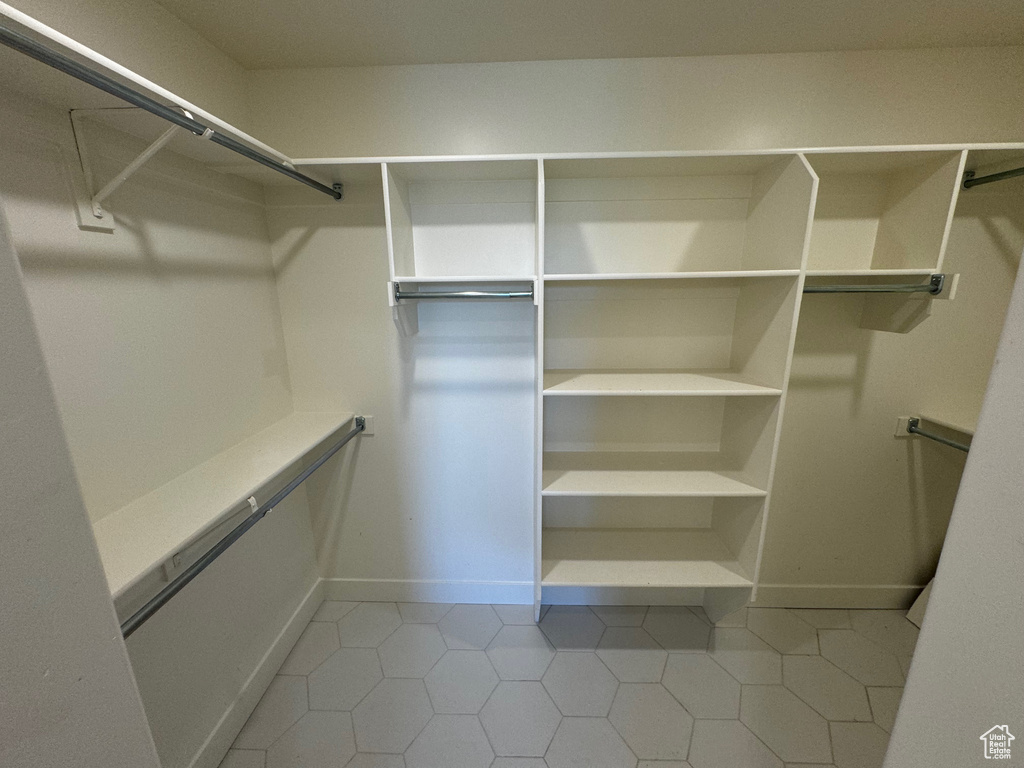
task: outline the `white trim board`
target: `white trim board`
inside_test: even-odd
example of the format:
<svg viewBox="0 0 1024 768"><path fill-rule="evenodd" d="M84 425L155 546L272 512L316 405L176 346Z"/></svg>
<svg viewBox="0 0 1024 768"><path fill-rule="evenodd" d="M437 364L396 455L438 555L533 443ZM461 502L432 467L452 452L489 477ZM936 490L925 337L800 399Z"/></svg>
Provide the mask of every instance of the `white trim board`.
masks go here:
<svg viewBox="0 0 1024 768"><path fill-rule="evenodd" d="M291 159L295 166L309 166L388 163L458 162L526 160L649 158L756 156L836 153L935 151L991 150L1024 150L1024 142L1003 142L999 143L963 143L900 145L814 147L719 150L673 150L575 153L521 153L484 155L444 155L357 157L309 157Z"/></svg>
<svg viewBox="0 0 1024 768"><path fill-rule="evenodd" d="M324 599L323 580L317 579L248 678L213 730L191 760L188 768L217 768L223 760L234 741L266 691L275 676Z"/></svg>
<svg viewBox="0 0 1024 768"><path fill-rule="evenodd" d="M472 581L328 578L323 580L325 599L373 602L442 602L484 604L532 604L534 600L534 583L530 581Z"/></svg>

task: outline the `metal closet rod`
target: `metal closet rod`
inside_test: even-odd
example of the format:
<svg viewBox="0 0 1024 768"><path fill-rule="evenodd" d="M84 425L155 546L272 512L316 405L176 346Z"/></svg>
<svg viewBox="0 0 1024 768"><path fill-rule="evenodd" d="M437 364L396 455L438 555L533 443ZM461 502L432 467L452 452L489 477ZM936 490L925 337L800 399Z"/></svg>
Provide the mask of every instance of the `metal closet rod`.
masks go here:
<svg viewBox="0 0 1024 768"><path fill-rule="evenodd" d="M971 446L944 437L937 434L919 429L920 419L915 417L908 419L907 428L908 433L921 436L932 440L964 452L969 452Z"/></svg>
<svg viewBox="0 0 1024 768"><path fill-rule="evenodd" d="M408 300L455 299L481 300L506 299L532 299L534 294L532 287L527 291L402 291L396 282L394 291L395 301Z"/></svg>
<svg viewBox="0 0 1024 768"><path fill-rule="evenodd" d="M27 36L0 25L0 43L20 52L191 132L339 200L343 197L340 185L329 187L297 171L283 163L259 152L226 135L220 133L171 107L165 105Z"/></svg>
<svg viewBox="0 0 1024 768"><path fill-rule="evenodd" d="M262 505L257 506L254 502L250 501L253 511L246 519L233 529L215 545L170 582L155 596L121 625L122 636L126 639L132 634L252 527L312 474L351 440L366 429L365 418L360 415L354 418L355 427L329 448L312 464Z"/></svg>
<svg viewBox="0 0 1024 768"><path fill-rule="evenodd" d="M979 177L976 177L974 171L966 171L964 174L963 186L966 190L979 185L990 183L1024 175L1024 166L1019 168L1012 169Z"/></svg>
<svg viewBox="0 0 1024 768"><path fill-rule="evenodd" d="M931 295L940 295L944 288L945 274L932 274L928 283L920 284L845 285L841 284L831 285L805 285L803 292L808 293L927 293Z"/></svg>

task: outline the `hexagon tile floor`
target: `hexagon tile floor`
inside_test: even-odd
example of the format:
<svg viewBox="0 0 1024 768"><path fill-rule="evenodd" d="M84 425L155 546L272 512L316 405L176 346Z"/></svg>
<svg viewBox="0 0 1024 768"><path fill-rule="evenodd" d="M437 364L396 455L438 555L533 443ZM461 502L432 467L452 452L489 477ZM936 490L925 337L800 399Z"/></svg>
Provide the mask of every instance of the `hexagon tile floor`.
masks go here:
<svg viewBox="0 0 1024 768"><path fill-rule="evenodd" d="M791 768L880 768L918 632L899 610L804 610L747 608L713 627L701 608L556 606L546 610L539 625L534 623L530 606L323 602L233 745L220 768Z"/></svg>

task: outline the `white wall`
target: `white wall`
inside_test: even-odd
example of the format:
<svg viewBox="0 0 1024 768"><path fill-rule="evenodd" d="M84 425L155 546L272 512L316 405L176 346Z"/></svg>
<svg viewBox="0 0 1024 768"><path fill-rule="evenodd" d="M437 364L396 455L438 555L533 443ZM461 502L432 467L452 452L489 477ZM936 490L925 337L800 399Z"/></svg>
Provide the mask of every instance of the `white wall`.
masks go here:
<svg viewBox="0 0 1024 768"><path fill-rule="evenodd" d="M979 737L995 725L1007 725L1017 740L1011 743L1014 762L1019 760L1024 732L1024 645L1024 601L1020 600L1024 569L1021 547L1024 536L1020 481L1024 473L1024 273L1019 274L973 446L968 459L931 598L885 763L888 768L987 766Z"/></svg>
<svg viewBox="0 0 1024 768"><path fill-rule="evenodd" d="M68 166L78 161L66 115L12 94L1 94L0 190L23 267L23 277L89 515L95 520L292 412L290 387L261 190L249 183L204 170L194 162L163 153L127 182L106 204L118 223L114 235L78 230ZM295 493L130 639L128 650L163 768L216 766L316 606L319 595L309 509L303 492ZM87 134L103 180L127 163L143 144L99 126Z"/></svg>
<svg viewBox="0 0 1024 768"><path fill-rule="evenodd" d="M76 224L70 169L79 161L67 115L6 93L0 121L6 139L0 147L0 193L5 199L29 294L90 517L100 518L291 412L288 374L260 189L246 182L207 171L167 153L154 159L106 201L118 225L114 234L80 231ZM97 183L103 183L140 152L144 144L98 124L88 134L90 152L98 166Z"/></svg>
<svg viewBox="0 0 1024 768"><path fill-rule="evenodd" d="M861 329L859 323L864 297L809 294L803 299L780 447L758 598L767 604L881 607L906 605L934 573L964 464L963 453L924 439L894 438L898 416L926 415L973 427L976 422L1024 243L1024 182L1008 181L974 188L960 194L943 270L961 276L955 300L933 302L932 316L906 335Z"/></svg>
<svg viewBox="0 0 1024 768"><path fill-rule="evenodd" d="M326 584L328 596L348 594L365 599L447 599L528 602L532 599L532 446L535 307L528 303L458 305L441 303L420 308L420 334L402 338L393 323L385 292L388 271L381 189L373 187L346 189L347 200L339 204L289 187L271 189L268 211L295 402L297 410L349 410L374 416L375 435L360 437L356 448L345 452L336 469L311 478L309 487L322 575L336 581Z"/></svg>
<svg viewBox="0 0 1024 768"><path fill-rule="evenodd" d="M733 149L871 144L1018 141L1024 114L1024 47L646 59L256 71L247 78L254 134L294 157L700 149Z"/></svg>
<svg viewBox="0 0 1024 768"><path fill-rule="evenodd" d="M5 217L0 208L0 345L5 359L0 369L0 487L4 501L0 508L0 672L0 763L7 768L65 768L73 765L112 768L160 768L118 627L101 565L74 473L20 276Z"/></svg>

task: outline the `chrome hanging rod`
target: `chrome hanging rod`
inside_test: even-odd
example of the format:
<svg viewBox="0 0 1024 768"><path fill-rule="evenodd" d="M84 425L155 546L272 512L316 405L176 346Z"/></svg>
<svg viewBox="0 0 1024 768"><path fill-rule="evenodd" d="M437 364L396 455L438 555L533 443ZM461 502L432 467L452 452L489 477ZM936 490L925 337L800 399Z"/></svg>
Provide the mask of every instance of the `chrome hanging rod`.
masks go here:
<svg viewBox="0 0 1024 768"><path fill-rule="evenodd" d="M344 196L340 183L330 187L297 171L288 165L259 152L228 136L220 133L172 107L163 104L27 36L0 25L0 43L125 101L206 139L339 200Z"/></svg>
<svg viewBox="0 0 1024 768"><path fill-rule="evenodd" d="M1024 175L1024 167L1012 169L979 177L976 177L975 171L965 171L963 181L963 188L968 189L980 185L1003 180Z"/></svg>
<svg viewBox="0 0 1024 768"><path fill-rule="evenodd" d="M927 293L931 295L939 295L943 291L945 282L945 274L932 274L928 283L922 284L914 284L844 285L840 284L830 285L805 285L803 292L808 293Z"/></svg>
<svg viewBox="0 0 1024 768"><path fill-rule="evenodd" d="M398 283L394 284L394 296L396 301L409 300L449 299L464 300L519 299L533 299L533 287L526 291L402 291Z"/></svg>
<svg viewBox="0 0 1024 768"><path fill-rule="evenodd" d="M354 419L355 427L323 453L318 459L262 505L257 505L250 501L253 511L249 516L225 536L215 545L170 582L155 596L121 625L122 636L126 639L132 634L234 543L312 474L351 440L366 429L365 417L358 416Z"/></svg>
<svg viewBox="0 0 1024 768"><path fill-rule="evenodd" d="M918 435L932 440L964 452L969 452L970 446L921 429L919 428L920 422L919 418L908 418L907 427L907 432L911 434Z"/></svg>

